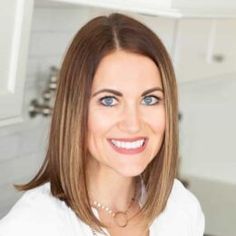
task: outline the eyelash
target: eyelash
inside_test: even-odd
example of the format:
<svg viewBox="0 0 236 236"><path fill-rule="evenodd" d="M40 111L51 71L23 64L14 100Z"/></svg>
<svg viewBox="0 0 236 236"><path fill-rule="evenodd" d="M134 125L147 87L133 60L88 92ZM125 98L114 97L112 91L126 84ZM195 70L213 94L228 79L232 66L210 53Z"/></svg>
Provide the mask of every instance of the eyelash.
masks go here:
<svg viewBox="0 0 236 236"><path fill-rule="evenodd" d="M148 95L150 96L145 96L144 99L148 98L152 98L156 99L156 103L155 101L154 103L149 105L149 106L153 106L159 104L161 100L161 98L153 95Z"/></svg>
<svg viewBox="0 0 236 236"><path fill-rule="evenodd" d="M109 99L113 99L117 100L117 98L113 96L105 96L99 99L101 105L108 107L112 107L115 105L105 105L102 101L109 98Z"/></svg>
<svg viewBox="0 0 236 236"><path fill-rule="evenodd" d="M101 98L100 97L99 102L100 104L106 107L112 107L116 105L107 105L103 103L103 100L108 99L106 98L113 99L117 100L117 98L113 96L105 96ZM153 95L148 95L150 96L146 96L142 99L149 98L155 98L157 101L153 104L147 106L150 106L157 105L161 100L161 98Z"/></svg>

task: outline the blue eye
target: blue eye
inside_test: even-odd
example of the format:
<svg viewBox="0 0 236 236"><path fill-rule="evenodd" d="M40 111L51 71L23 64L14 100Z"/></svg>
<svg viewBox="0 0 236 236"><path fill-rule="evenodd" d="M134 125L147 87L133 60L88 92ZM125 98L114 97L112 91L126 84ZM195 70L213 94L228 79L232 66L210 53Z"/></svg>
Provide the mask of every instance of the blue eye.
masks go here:
<svg viewBox="0 0 236 236"><path fill-rule="evenodd" d="M148 96L144 97L143 101L145 102L143 103L141 104L148 105L154 105L160 102L161 99L157 97L152 95L153 96Z"/></svg>
<svg viewBox="0 0 236 236"><path fill-rule="evenodd" d="M114 102L114 100L118 100L114 97L112 96L106 96L99 99L99 100L102 105L106 106L110 106L111 107L115 105Z"/></svg>

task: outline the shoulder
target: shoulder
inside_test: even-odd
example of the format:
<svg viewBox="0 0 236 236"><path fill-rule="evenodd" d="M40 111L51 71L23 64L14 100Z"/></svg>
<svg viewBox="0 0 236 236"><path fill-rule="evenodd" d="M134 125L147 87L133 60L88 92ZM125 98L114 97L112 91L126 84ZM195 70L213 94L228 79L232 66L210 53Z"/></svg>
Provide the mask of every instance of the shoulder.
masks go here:
<svg viewBox="0 0 236 236"><path fill-rule="evenodd" d="M190 213L201 209L200 204L198 200L194 194L184 187L184 185L177 179L175 179L173 185L169 198L167 204L172 205L173 205L186 211Z"/></svg>
<svg viewBox="0 0 236 236"><path fill-rule="evenodd" d="M10 211L0 222L0 236L4 236L6 235L10 236L15 235L68 235L66 224L70 224L68 219L72 213L72 210L69 209L63 201L61 201L51 195L50 184L46 182L46 184L35 188L31 190L26 191L20 199L16 203Z"/></svg>
<svg viewBox="0 0 236 236"><path fill-rule="evenodd" d="M183 235L201 236L203 235L205 224L205 218L203 213L199 202L195 195L185 188L181 182L177 179L175 179L173 185L171 192L164 210L156 220L156 227L160 228L167 233L162 235L176 235L185 236Z"/></svg>

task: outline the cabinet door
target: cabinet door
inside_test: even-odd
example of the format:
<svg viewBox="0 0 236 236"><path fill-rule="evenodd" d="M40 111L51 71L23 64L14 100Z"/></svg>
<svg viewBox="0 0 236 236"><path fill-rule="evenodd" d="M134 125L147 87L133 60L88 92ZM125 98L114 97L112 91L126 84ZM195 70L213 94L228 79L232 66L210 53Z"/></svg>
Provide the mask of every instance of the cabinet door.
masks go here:
<svg viewBox="0 0 236 236"><path fill-rule="evenodd" d="M231 73L236 71L236 43L235 45L236 39L236 19L221 19L221 20L214 21L212 26L213 28L213 35L215 35L212 45L212 52L210 52L209 56L209 60L214 66L215 64L214 70L215 68L216 72L223 73Z"/></svg>
<svg viewBox="0 0 236 236"><path fill-rule="evenodd" d="M27 51L29 40L32 11L33 9L33 0L9 0L7 1L0 1L0 7L1 11L0 18L0 126L14 123L22 121L22 107L26 67Z"/></svg>
<svg viewBox="0 0 236 236"><path fill-rule="evenodd" d="M216 76L231 73L235 71L236 63L236 47L234 42L236 41L236 19L221 19L217 20L205 19L181 19L178 23L175 51L173 58L176 70L177 78L180 82L195 81L195 80L213 78Z"/></svg>

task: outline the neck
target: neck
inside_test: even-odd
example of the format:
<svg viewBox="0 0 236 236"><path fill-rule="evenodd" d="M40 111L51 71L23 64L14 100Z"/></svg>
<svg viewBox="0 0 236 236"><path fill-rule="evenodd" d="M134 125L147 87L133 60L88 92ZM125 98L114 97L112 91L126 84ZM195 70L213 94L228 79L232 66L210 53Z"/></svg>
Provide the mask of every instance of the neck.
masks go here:
<svg viewBox="0 0 236 236"><path fill-rule="evenodd" d="M94 200L106 206L115 211L126 211L130 204L131 200L134 196L136 189L136 181L135 177L126 177L122 176L117 173L111 168L102 166L95 162L89 165L88 171L87 176L88 174L88 188L89 192L90 200Z"/></svg>

